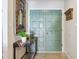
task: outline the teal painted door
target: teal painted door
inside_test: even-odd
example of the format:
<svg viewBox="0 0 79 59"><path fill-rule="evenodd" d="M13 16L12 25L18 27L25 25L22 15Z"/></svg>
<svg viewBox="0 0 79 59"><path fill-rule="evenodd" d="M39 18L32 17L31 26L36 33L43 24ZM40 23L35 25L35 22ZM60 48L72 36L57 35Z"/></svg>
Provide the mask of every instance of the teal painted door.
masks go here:
<svg viewBox="0 0 79 59"><path fill-rule="evenodd" d="M38 51L61 51L62 49L62 11L60 10L30 10L30 31L36 32L35 33L35 34L38 38Z"/></svg>

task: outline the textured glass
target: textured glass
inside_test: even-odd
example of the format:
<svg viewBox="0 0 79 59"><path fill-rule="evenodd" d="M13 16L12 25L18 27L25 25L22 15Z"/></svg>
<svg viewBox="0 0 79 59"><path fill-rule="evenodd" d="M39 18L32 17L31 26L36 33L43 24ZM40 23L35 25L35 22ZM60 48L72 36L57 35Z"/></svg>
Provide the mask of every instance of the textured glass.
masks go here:
<svg viewBox="0 0 79 59"><path fill-rule="evenodd" d="M35 33L35 34L38 38L38 43L37 41L38 45L38 50L41 51L61 51L62 49L62 11L60 10L30 10L30 31L36 32Z"/></svg>

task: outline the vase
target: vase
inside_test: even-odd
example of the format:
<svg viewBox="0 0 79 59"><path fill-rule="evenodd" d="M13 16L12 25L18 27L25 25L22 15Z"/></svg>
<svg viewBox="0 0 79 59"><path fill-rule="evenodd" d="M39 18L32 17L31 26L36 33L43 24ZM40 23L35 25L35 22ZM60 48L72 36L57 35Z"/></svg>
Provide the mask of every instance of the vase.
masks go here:
<svg viewBox="0 0 79 59"><path fill-rule="evenodd" d="M26 42L26 37L22 37L21 36L22 42Z"/></svg>

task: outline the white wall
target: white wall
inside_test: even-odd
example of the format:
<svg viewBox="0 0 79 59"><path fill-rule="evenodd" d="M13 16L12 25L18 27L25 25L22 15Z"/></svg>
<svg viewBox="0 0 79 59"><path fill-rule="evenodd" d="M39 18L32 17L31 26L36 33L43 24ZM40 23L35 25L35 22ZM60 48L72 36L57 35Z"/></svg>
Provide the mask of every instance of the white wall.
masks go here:
<svg viewBox="0 0 79 59"><path fill-rule="evenodd" d="M73 8L73 19L69 21L65 21L64 24L65 22L64 27L65 28L64 31L65 31L64 38L65 39L64 44L65 42L64 47L65 53L68 54L69 58L72 59L77 59L77 14L76 16L77 12L77 8L76 3L77 5L76 0L65 0L65 11L69 8Z"/></svg>
<svg viewBox="0 0 79 59"><path fill-rule="evenodd" d="M29 8L32 9L63 9L64 7L64 1L58 1L60 0L52 1L44 1L46 0L42 1L38 1L34 0L36 1L29 1Z"/></svg>
<svg viewBox="0 0 79 59"><path fill-rule="evenodd" d="M7 55L8 51L8 34L7 36L8 30L8 11L7 13L8 9L8 0L3 0L3 4L2 8L3 6L2 11L3 9L2 18L2 30L3 28L2 33L2 37L3 35L2 41L2 43L3 47L2 45L3 49L3 59L8 59L8 53Z"/></svg>
<svg viewBox="0 0 79 59"><path fill-rule="evenodd" d="M3 16L3 29L2 27L3 31L2 33L3 35L3 59L13 59L13 42L14 38L13 35L14 37L13 32L13 0L3 0L3 14L2 12Z"/></svg>

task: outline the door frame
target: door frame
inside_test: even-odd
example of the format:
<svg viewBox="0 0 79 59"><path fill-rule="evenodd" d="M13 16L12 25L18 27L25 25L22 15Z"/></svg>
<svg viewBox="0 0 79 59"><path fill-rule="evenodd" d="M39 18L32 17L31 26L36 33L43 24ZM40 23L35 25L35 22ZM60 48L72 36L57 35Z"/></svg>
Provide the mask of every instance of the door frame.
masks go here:
<svg viewBox="0 0 79 59"><path fill-rule="evenodd" d="M37 9L32 9L28 8L28 33L30 33L29 29L30 31L30 10L61 10L62 12L62 51L37 51L37 53L59 53L64 52L64 30L63 32L64 28L64 19L63 21L64 17L64 9L63 8L61 9L62 8L50 9L39 9L41 8Z"/></svg>

